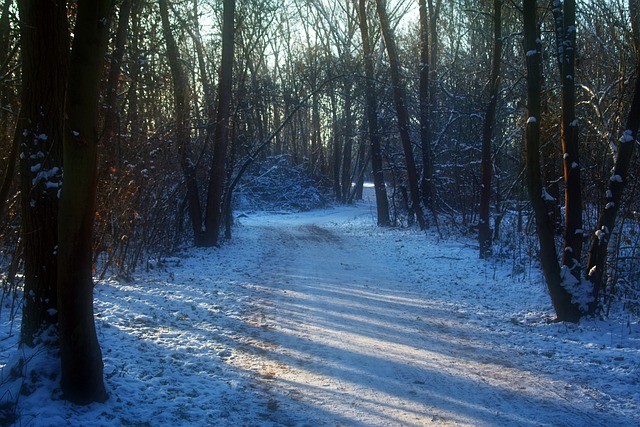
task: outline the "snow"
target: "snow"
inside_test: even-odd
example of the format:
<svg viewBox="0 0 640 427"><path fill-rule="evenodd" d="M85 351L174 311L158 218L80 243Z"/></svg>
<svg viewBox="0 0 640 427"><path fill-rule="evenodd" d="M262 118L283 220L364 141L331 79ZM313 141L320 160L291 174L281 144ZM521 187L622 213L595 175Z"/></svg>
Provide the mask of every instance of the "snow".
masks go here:
<svg viewBox="0 0 640 427"><path fill-rule="evenodd" d="M551 195L548 192L544 187L542 190L542 199L546 201L555 201L556 199Z"/></svg>
<svg viewBox="0 0 640 427"><path fill-rule="evenodd" d="M4 402L18 400L16 426L117 426L121 425L224 426L412 426L433 425L468 426L632 426L640 424L640 325L637 317L617 309L606 320L586 319L577 324L554 323L548 295L536 265L517 269L512 260L479 261L476 241L459 238L444 239L412 229L387 229L375 227L373 189L368 186L366 202L303 213L277 215L247 212L240 218L233 240L219 249L187 249L172 257L149 260L149 269L129 278L98 281L95 288L96 325L105 363L105 382L111 398L105 403L76 407L60 399L57 354L41 345L33 349L17 347L17 322L12 331L5 306L0 314L0 396ZM10 372L22 358L25 379L12 379ZM0 404L0 421L7 406Z"/></svg>
<svg viewBox="0 0 640 427"><path fill-rule="evenodd" d="M527 121L528 125L530 123L536 123L537 121L536 117L532 116L530 116Z"/></svg>
<svg viewBox="0 0 640 427"><path fill-rule="evenodd" d="M624 144L624 143L633 142L635 139L633 135L633 131L629 130L625 130L625 131L621 137L620 140L620 142Z"/></svg>

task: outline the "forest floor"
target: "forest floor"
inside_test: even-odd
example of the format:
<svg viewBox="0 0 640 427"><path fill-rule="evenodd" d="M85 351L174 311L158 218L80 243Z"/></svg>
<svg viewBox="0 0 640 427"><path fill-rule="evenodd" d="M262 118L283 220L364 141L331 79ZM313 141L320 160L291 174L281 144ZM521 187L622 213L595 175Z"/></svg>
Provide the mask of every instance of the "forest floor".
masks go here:
<svg viewBox="0 0 640 427"><path fill-rule="evenodd" d="M104 359L109 401L78 408L60 399L58 364L54 352L41 345L33 349L18 349L16 327L12 328L5 309L0 313L0 399L0 425L33 426L110 426L114 425L234 426L640 426L640 324L638 318L618 309L606 320L583 320L579 325L554 323L549 298L534 262L521 259L480 261L473 240L448 239L410 229L380 229L373 221L374 202L370 199L356 205L295 214L248 213L241 216L232 241L219 249L188 249L176 256L149 261L149 269L130 278L99 281L95 287L96 323ZM18 379L10 374L20 359Z"/></svg>

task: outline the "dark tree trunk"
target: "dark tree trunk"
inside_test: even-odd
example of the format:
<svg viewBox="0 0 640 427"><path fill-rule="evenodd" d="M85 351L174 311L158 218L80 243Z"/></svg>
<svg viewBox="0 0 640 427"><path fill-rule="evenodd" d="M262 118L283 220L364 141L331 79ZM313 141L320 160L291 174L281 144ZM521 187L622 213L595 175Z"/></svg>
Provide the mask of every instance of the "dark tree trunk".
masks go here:
<svg viewBox="0 0 640 427"><path fill-rule="evenodd" d="M337 101L335 91L335 87L331 87L330 96L332 115L332 138L333 142L332 147L332 160L333 168L332 166L333 178L333 190L337 201L341 202L342 193L341 188L340 174L341 168L341 158L340 153L342 152L342 148L338 123L337 109Z"/></svg>
<svg viewBox="0 0 640 427"><path fill-rule="evenodd" d="M501 23L502 19L501 14L502 0L493 0L494 16L493 15L494 32L494 39L491 76L489 84L490 90L490 98L485 117L483 130L482 153L482 170L480 196L478 235L480 250L480 258L485 259L491 256L492 252L492 237L490 225L490 206L492 182L492 172L493 168L492 155L492 144L493 130L495 125L496 113L498 99L502 46Z"/></svg>
<svg viewBox="0 0 640 427"><path fill-rule="evenodd" d="M429 90L430 104L432 109L435 108L436 102L437 65L438 61L439 46L437 26L437 22L439 15L442 2L441 0L437 0L434 6L433 0L428 0L427 4L429 12L429 21L430 43L430 54L429 58L430 62L430 75L429 82L430 86Z"/></svg>
<svg viewBox="0 0 640 427"><path fill-rule="evenodd" d="M377 12L384 41L388 53L394 102L396 109L399 131L404 153L412 208L416 216L419 225L421 229L425 229L426 225L421 204L417 173L410 136L409 127L409 117L406 102L406 94L401 80L399 58L394 36L389 21L386 9L385 0L376 0Z"/></svg>
<svg viewBox="0 0 640 427"><path fill-rule="evenodd" d="M523 0L524 24L524 47L526 59L527 77L527 122L525 127L526 169L527 185L536 221L536 229L540 246L540 260L543 273L558 320L576 322L581 316L580 310L572 301L571 295L562 285L554 238L554 228L548 215L542 194L543 190L540 162L541 84L541 44L537 35L536 6L536 0Z"/></svg>
<svg viewBox="0 0 640 427"><path fill-rule="evenodd" d="M204 242L205 246L216 246L218 242L222 217L222 208L225 174L226 158L230 123L234 49L234 32L235 0L224 0L222 39L222 52L218 93L218 104L215 127L213 159L208 190L205 220L205 235Z"/></svg>
<svg viewBox="0 0 640 427"><path fill-rule="evenodd" d="M159 6L162 22L163 32L167 48L167 56L172 76L174 92L174 111L176 124L175 137L178 146L180 163L186 185L188 205L195 245L201 247L204 243L202 229L202 214L195 169L189 148L190 144L190 136L188 115L189 111L189 91L187 79L183 69L177 44L171 31L166 0L159 0Z"/></svg>
<svg viewBox="0 0 640 427"><path fill-rule="evenodd" d="M564 4L563 17L563 30L558 55L561 59L562 105L561 136L563 151L565 190L565 218L563 262L564 268L569 270L576 280L580 281L581 257L583 238L581 169L579 158L578 127L576 118L575 75L575 57L576 35L575 10L575 0L566 0Z"/></svg>
<svg viewBox="0 0 640 427"><path fill-rule="evenodd" d="M425 208L430 210L435 213L433 201L432 177L433 173L432 161L430 120L431 110L430 90L429 37L430 29L428 12L426 0L419 0L420 28L420 69L419 76L420 80L419 87L420 123L420 130L423 170L421 184L421 190L422 198Z"/></svg>
<svg viewBox="0 0 640 427"><path fill-rule="evenodd" d="M341 201L344 203L348 203L351 186L352 150L353 152L353 128L352 105L352 83L346 78L344 85L344 118L345 122L344 127L344 137L341 186Z"/></svg>
<svg viewBox="0 0 640 427"><path fill-rule="evenodd" d="M592 237L586 273L586 277L593 285L593 301L590 305L589 312L594 315L598 307L598 301L603 282L603 276L605 272L608 246L622 199L623 192L628 180L629 171L640 126L640 60L636 57L636 81L632 103L627 117L626 128L621 137L617 152L613 173L609 181L606 197L606 203L600 214L596 228L596 234ZM640 39L638 35L638 10L637 3L635 7L630 7L634 37L636 45Z"/></svg>
<svg viewBox="0 0 640 427"><path fill-rule="evenodd" d="M391 225L389 213L389 205L383 170L382 154L378 124L378 116L376 90L374 76L373 52L369 35L366 6L366 0L359 0L358 7L358 13L363 49L363 57L366 80L365 85L365 90L366 116L369 133L368 137L371 145L372 169L376 198L377 218L377 225L386 227Z"/></svg>
<svg viewBox="0 0 640 427"><path fill-rule="evenodd" d="M22 229L25 252L25 293L21 336L22 342L32 346L34 336L44 324L56 323L57 295L56 284L57 280L58 208L58 199L62 178L62 148L65 87L68 69L68 50L69 42L66 9L64 3L33 0L22 0L18 2L21 23L22 67L22 87L21 108L16 127L16 136L19 140L22 213Z"/></svg>
<svg viewBox="0 0 640 427"><path fill-rule="evenodd" d="M112 2L108 0L96 0L92 2L79 2L72 49L65 109L64 140L64 183L60 199L58 293L61 368L61 386L65 398L75 403L84 404L104 401L108 398L103 381L103 364L101 350L97 339L93 314L92 239L97 182L97 113L102 70L108 32L108 19Z"/></svg>
<svg viewBox="0 0 640 427"><path fill-rule="evenodd" d="M104 106L105 110L102 137L107 167L116 164L118 160L118 147L115 140L116 134L120 126L120 111L118 103L117 95L121 73L122 62L124 57L126 41L129 33L128 30L132 7L133 2L138 0L123 0L120 6L118 26L116 31L115 44L111 59L108 77Z"/></svg>

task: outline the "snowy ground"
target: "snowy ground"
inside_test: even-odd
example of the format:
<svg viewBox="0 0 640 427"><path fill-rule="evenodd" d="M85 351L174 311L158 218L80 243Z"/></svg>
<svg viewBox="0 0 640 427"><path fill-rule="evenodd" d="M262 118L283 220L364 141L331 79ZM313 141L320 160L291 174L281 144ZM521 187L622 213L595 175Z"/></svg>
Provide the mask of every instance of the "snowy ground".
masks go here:
<svg viewBox="0 0 640 427"><path fill-rule="evenodd" d="M96 283L96 321L103 352L109 401L78 408L59 399L57 358L41 347L28 351L18 350L15 333L11 337L5 309L0 320L0 397L4 402L18 400L16 426L206 426L409 426L434 425L470 426L640 426L640 325L637 318L619 315L605 321L584 321L578 325L551 323L550 302L536 269L516 267L512 262L480 262L472 243L441 239L412 230L378 229L372 219L373 202L369 200L356 206L285 215L250 214L240 219L233 241L221 249L187 251L175 257L151 263L152 269L127 280ZM13 380L9 371L22 356L24 379ZM0 425L11 425L4 416L0 405Z"/></svg>

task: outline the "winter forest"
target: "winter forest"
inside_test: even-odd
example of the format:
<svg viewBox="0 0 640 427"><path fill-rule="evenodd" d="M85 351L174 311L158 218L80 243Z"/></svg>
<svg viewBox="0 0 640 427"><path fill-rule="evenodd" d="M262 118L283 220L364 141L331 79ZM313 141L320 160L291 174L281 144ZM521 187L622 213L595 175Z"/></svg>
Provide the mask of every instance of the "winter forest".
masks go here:
<svg viewBox="0 0 640 427"><path fill-rule="evenodd" d="M0 422L3 426L100 425L288 425L483 425L638 425L640 418L640 163L634 153L640 121L640 4L637 0L104 0L86 1L0 0Z"/></svg>

